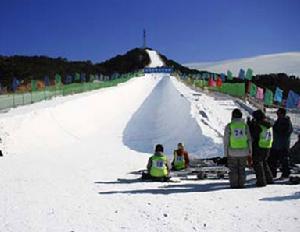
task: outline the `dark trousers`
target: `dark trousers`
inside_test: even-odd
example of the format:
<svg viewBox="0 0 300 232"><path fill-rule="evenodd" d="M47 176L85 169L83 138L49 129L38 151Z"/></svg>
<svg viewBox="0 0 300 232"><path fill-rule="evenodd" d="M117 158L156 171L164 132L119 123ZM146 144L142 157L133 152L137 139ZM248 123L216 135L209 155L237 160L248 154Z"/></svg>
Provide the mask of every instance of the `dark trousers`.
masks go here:
<svg viewBox="0 0 300 232"><path fill-rule="evenodd" d="M290 173L289 164L288 153L288 149L279 149L281 150L275 149L271 149L270 156L268 161L274 178L278 177L277 176L277 174L278 162L281 166L282 170L282 177L288 177Z"/></svg>
<svg viewBox="0 0 300 232"><path fill-rule="evenodd" d="M230 171L229 174L229 179L231 188L242 188L245 186L246 176L245 169L247 162L247 157L228 157L227 160L227 164Z"/></svg>
<svg viewBox="0 0 300 232"><path fill-rule="evenodd" d="M269 149L261 149L257 148L259 149L253 149L253 154L252 158L253 162L253 167L255 171L256 175L256 181L257 179L256 185L259 186L265 186L265 185L273 183L273 176L270 168L268 162L270 151Z"/></svg>
<svg viewBox="0 0 300 232"><path fill-rule="evenodd" d="M149 174L151 173L143 172L142 175L142 179L145 180L149 180L157 182L166 182L170 180L170 177L169 176L163 177L154 177Z"/></svg>

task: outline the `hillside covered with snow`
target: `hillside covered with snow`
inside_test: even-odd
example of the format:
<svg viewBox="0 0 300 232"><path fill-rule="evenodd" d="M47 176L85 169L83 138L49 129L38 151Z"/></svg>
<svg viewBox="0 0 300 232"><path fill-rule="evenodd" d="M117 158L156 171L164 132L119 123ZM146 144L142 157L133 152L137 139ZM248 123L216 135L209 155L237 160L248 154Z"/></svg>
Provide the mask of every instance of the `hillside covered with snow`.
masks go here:
<svg viewBox="0 0 300 232"><path fill-rule="evenodd" d="M299 201L300 197L299 186L295 186L279 183L262 188L255 188L255 180L252 175L248 176L246 189L230 189L228 180L187 180L177 183L141 182L138 170L144 169L156 143L162 143L169 158L178 142L184 142L192 157L203 158L223 154L222 135L225 126L230 120L232 109L238 106L234 100L225 96L194 91L175 78L164 75L148 74L114 87L55 99L13 109L8 112L0 114L0 148L5 153L0 159L0 232L20 231L25 232L70 231L172 231L208 231L212 232L225 231L300 231ZM160 65L160 60L158 56L150 63L155 67Z"/></svg>
<svg viewBox="0 0 300 232"><path fill-rule="evenodd" d="M225 74L229 69L237 76L241 68L245 69L252 68L255 74L283 73L290 75L295 75L300 77L300 52L290 52L288 53L280 53L276 54L264 55L254 57L239 59L219 61L220 62L194 63L184 64L191 68L202 70L206 70L212 72L220 73L224 72Z"/></svg>

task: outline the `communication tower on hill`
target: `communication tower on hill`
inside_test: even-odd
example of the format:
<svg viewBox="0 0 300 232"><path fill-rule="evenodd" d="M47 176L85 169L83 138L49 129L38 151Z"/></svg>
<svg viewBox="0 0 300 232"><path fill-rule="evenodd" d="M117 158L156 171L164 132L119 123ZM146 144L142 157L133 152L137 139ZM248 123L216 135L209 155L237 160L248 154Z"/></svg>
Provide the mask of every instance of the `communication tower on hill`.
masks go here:
<svg viewBox="0 0 300 232"><path fill-rule="evenodd" d="M143 47L145 50L146 46L146 31L147 30L143 29Z"/></svg>

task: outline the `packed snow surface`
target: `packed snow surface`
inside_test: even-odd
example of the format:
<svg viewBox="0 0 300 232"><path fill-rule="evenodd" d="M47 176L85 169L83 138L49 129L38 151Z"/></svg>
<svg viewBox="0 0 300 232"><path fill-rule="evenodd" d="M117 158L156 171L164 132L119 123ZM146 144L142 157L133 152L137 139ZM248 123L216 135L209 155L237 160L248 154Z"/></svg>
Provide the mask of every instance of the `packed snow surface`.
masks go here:
<svg viewBox="0 0 300 232"><path fill-rule="evenodd" d="M248 180L246 189L230 189L227 180L184 181L177 183L140 182L136 171L144 168L155 143L160 142L166 145L167 154L171 151L180 140L184 140L187 149L195 155L210 156L222 151L222 135L225 124L230 120L230 112L236 106L233 100L193 91L174 78L149 76L135 78L119 86L77 95L60 98L14 109L0 115L0 135L2 139L1 148L4 152L4 156L0 158L0 232L87 231L251 231L300 231L300 193L299 186L278 184L256 189L252 177Z"/></svg>
<svg viewBox="0 0 300 232"><path fill-rule="evenodd" d="M157 51L146 49L147 52L150 58L150 65L149 63L148 67L160 67L164 66L164 64L162 60L161 59L161 58L157 52Z"/></svg>
<svg viewBox="0 0 300 232"><path fill-rule="evenodd" d="M248 58L229 60L221 61L217 62L199 63L194 63L186 64L186 66L197 69L220 73L226 73L229 69L235 74L233 75L238 75L240 69L242 68L246 70L249 68L252 68L255 74L283 73L286 73L290 75L295 75L300 77L300 52L290 52L288 53L280 53L276 54L264 55Z"/></svg>

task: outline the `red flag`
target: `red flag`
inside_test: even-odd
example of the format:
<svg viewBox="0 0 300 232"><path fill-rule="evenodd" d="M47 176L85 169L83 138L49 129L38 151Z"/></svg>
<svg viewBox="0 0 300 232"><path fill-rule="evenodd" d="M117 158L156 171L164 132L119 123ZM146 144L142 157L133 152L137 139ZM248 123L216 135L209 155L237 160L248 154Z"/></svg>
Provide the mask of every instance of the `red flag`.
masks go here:
<svg viewBox="0 0 300 232"><path fill-rule="evenodd" d="M217 87L221 87L222 85L222 79L219 77L218 76L216 83Z"/></svg>

